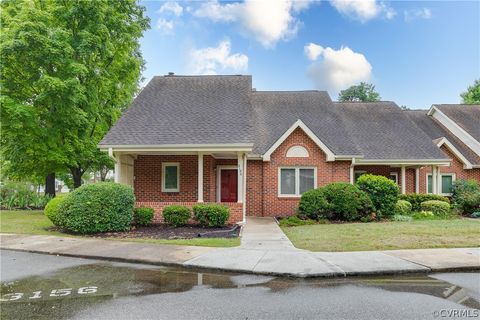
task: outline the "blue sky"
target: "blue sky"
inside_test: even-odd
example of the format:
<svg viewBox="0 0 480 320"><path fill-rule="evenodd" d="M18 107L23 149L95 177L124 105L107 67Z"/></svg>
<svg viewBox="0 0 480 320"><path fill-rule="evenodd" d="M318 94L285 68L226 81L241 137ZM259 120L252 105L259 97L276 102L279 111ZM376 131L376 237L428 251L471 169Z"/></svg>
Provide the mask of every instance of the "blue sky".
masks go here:
<svg viewBox="0 0 480 320"><path fill-rule="evenodd" d="M253 86L259 90L327 90L335 101L338 91L361 81L373 83L383 100L391 100L411 108L429 108L432 103L460 103L459 94L480 77L480 1L436 1L389 1L359 0L303 1L276 0L272 1L248 0L244 2L224 2L142 1L151 20L151 29L147 31L141 41L142 52L147 64L143 74L146 83L153 75L162 75L172 71L178 74L252 74Z"/></svg>

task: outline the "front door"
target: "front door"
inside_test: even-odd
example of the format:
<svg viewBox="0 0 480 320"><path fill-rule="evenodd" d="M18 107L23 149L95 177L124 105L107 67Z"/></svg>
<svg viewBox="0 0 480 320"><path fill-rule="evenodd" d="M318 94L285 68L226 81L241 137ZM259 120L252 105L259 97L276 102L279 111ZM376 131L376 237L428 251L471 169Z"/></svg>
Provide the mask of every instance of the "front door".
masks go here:
<svg viewBox="0 0 480 320"><path fill-rule="evenodd" d="M220 202L237 202L237 169L220 169L221 175L220 180Z"/></svg>

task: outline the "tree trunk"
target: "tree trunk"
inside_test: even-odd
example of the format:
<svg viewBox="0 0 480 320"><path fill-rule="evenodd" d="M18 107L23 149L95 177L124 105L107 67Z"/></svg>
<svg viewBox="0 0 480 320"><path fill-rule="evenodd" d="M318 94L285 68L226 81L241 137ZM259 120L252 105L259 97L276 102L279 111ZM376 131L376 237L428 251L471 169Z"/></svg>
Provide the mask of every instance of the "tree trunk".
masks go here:
<svg viewBox="0 0 480 320"><path fill-rule="evenodd" d="M108 167L105 166L100 169L100 179L103 183L106 179L106 177L109 171Z"/></svg>
<svg viewBox="0 0 480 320"><path fill-rule="evenodd" d="M82 182L82 178L83 172L81 168L72 168L71 171L73 179L74 186L74 190L75 189L81 186Z"/></svg>
<svg viewBox="0 0 480 320"><path fill-rule="evenodd" d="M56 193L55 192L55 174L54 172L47 175L45 181L45 195L52 197L52 198L55 197Z"/></svg>

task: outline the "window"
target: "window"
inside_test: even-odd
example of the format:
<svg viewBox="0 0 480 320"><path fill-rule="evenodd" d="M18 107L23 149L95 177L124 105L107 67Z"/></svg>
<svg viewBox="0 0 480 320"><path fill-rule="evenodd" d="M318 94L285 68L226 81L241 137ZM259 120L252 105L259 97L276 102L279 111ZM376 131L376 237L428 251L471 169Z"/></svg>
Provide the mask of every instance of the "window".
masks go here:
<svg viewBox="0 0 480 320"><path fill-rule="evenodd" d="M162 192L179 192L179 163L162 163Z"/></svg>
<svg viewBox="0 0 480 320"><path fill-rule="evenodd" d="M286 154L286 157L300 157L304 158L305 157L309 157L309 155L308 151L305 147L301 146L291 146L293 147L289 148Z"/></svg>
<svg viewBox="0 0 480 320"><path fill-rule="evenodd" d="M358 171L358 170L354 172L354 182L356 182L361 175L366 174L366 171Z"/></svg>
<svg viewBox="0 0 480 320"><path fill-rule="evenodd" d="M449 173L447 174L440 174L441 176L441 188L440 193L443 195L447 195L447 196L452 194L453 187L453 183L455 180L455 174ZM428 174L427 177L427 193L431 193L433 192L432 183L432 174Z"/></svg>
<svg viewBox="0 0 480 320"><path fill-rule="evenodd" d="M279 168L279 196L299 196L305 192L316 187L316 168L292 167L287 168Z"/></svg>
<svg viewBox="0 0 480 320"><path fill-rule="evenodd" d="M396 172L391 172L389 176L389 179L393 181L397 184L398 184L398 173Z"/></svg>

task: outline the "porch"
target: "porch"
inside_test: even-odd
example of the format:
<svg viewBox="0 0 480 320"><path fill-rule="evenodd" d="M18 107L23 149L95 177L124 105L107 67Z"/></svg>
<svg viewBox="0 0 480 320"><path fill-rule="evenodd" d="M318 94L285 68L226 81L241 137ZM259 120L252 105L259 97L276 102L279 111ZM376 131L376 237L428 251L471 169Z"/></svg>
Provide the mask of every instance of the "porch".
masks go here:
<svg viewBox="0 0 480 320"><path fill-rule="evenodd" d="M131 185L134 189L136 200L136 206L152 207L155 211L155 221L162 222L162 212L164 207L171 205L181 205L191 208L198 203L217 203L227 206L230 210L230 217L228 223L244 223L246 212L245 208L246 188L247 152L252 148L249 146L211 147L198 148L194 150L185 150L186 146L168 150L116 150L112 148L109 152L115 160L115 182Z"/></svg>

